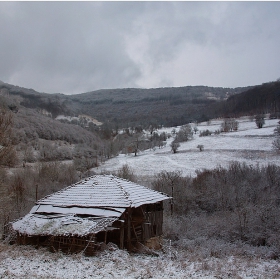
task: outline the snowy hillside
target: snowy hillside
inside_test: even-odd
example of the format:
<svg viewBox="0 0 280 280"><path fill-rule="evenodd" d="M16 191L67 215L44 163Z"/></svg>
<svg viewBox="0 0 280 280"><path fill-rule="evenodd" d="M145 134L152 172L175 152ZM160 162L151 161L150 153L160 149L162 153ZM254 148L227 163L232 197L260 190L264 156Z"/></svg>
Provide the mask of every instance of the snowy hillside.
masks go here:
<svg viewBox="0 0 280 280"><path fill-rule="evenodd" d="M136 175L141 176L152 176L164 170L170 171L181 170L183 177L188 175L195 176L195 171L206 168L211 169L220 165L226 167L230 162L235 161L244 162L250 165L266 165L270 163L280 165L280 159L272 147L272 143L275 138L274 131L279 121L275 119L266 119L264 127L260 129L257 128L254 120L250 120L248 117L238 118L239 126L238 131L234 132L222 133L215 136L214 132L221 128L221 124L223 120L214 120L209 123L211 124L203 123L197 125L198 131L194 136L194 139L187 142L180 143L180 147L177 153L173 154L170 148L170 144L174 138L167 139L167 145L162 148L157 148L154 150L146 150L140 153L136 157L132 154L127 155L123 154L109 160L103 165L92 170L96 172L110 172L118 170L122 165L127 164L133 169ZM211 136L199 137L199 132L207 129L214 133ZM173 128L161 128L158 132L164 132L171 133ZM204 145L204 151L200 152L197 145ZM177 132L180 127L175 127Z"/></svg>

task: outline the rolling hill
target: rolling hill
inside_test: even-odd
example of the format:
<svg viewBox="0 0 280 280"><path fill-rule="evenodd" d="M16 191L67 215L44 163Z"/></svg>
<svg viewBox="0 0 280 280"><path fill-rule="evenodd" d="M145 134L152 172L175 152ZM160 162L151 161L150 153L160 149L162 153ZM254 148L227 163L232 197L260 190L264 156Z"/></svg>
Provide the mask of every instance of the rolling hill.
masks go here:
<svg viewBox="0 0 280 280"><path fill-rule="evenodd" d="M0 83L0 93L16 97L20 105L28 108L44 110L50 113L54 119L59 115L76 116L83 114L90 116L103 123L108 123L112 126L126 127L138 125L148 126L152 123L168 126L178 125L195 120L202 121L207 119L207 108L213 104L225 100L230 96L238 94L251 87L241 88L228 88L200 86L193 86L166 88L142 89L131 88L123 89L106 89L74 95L55 94L39 93L32 89L28 89L4 83Z"/></svg>

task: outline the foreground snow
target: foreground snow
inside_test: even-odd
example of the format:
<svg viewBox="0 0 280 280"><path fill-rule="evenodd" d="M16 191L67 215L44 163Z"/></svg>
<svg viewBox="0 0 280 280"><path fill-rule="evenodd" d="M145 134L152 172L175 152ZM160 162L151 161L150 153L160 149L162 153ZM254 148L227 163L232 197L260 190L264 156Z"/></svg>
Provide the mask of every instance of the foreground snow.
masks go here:
<svg viewBox="0 0 280 280"><path fill-rule="evenodd" d="M273 164L280 165L280 157L272 148L272 143L275 139L274 130L278 124L278 119L266 120L263 129L258 129L254 121L248 119L248 117L238 118L239 126L238 131L203 137L199 137L199 132L207 129L213 132L220 129L222 120L213 120L210 124L202 123L197 126L199 131L194 135L194 139L180 144L181 145L176 154L172 153L170 147L173 137L168 138L166 147L153 150L146 150L140 153L136 157L132 154L127 155L123 154L109 160L99 167L93 169L96 173L105 172L115 172L125 164L128 164L134 171L136 175L143 176L152 176L164 170L169 171L181 171L183 176L196 176L195 170L204 169L211 169L220 165L226 167L233 161L245 162L250 165L262 165ZM159 132L171 133L173 128L162 128ZM201 153L197 147L199 145L204 145L205 150ZM176 128L178 132L179 127Z"/></svg>
<svg viewBox="0 0 280 280"><path fill-rule="evenodd" d="M44 249L37 250L30 246L10 246L0 244L0 278L108 278L280 278L280 267L279 260L262 259L258 256L246 256L246 252L244 249L241 256L204 256L197 256L191 253L173 250L164 252L159 252L159 256L129 254L125 251L119 250L100 252L97 256L91 257L86 257L80 254L76 255L65 255L61 253L51 253Z"/></svg>

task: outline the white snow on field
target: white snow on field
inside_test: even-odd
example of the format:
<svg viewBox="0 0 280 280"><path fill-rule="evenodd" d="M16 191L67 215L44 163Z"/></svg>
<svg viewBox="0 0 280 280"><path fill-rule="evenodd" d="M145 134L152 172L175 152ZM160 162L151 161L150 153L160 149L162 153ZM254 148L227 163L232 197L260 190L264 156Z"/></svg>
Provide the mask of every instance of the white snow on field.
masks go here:
<svg viewBox="0 0 280 280"><path fill-rule="evenodd" d="M239 257L229 256L213 257L209 256L203 257L195 257L182 251L159 252L158 256L154 256L141 254L128 254L127 251L119 250L101 252L97 256L87 257L81 254L73 255L65 255L61 253L51 253L44 249L37 250L29 246L8 246L11 248L0 250L0 278L5 278L9 279L14 278L45 278L61 279L64 278L70 279L93 278L97 279L106 278L127 278L131 279L140 278L169 279L174 278L178 279L197 278L280 278L280 269L278 260L262 260L257 257Z"/></svg>
<svg viewBox="0 0 280 280"><path fill-rule="evenodd" d="M168 138L166 147L153 150L146 150L139 153L136 157L132 154L128 155L122 154L105 162L103 165L93 169L96 173L103 172L115 172L125 164L128 164L134 171L136 175L143 176L152 176L164 170L171 171L181 171L183 176L196 176L195 171L206 168L211 169L220 166L226 166L233 161L245 162L246 164L253 165L257 164L262 165L273 164L280 165L280 156L273 150L272 143L275 139L274 130L278 124L278 120L265 119L265 126L261 129L257 128L255 122L246 117L238 119L239 125L238 131L234 132L222 133L215 136L214 132L220 128L223 120L212 120L210 124L203 123L196 125L199 131L194 135L194 139L180 144L177 154L173 154L170 148L170 144L174 138ZM207 129L213 132L212 136L199 137L199 132ZM169 133L175 128L161 128L158 133L164 132ZM204 151L200 152L197 145L204 145ZM180 127L175 127L178 132Z"/></svg>

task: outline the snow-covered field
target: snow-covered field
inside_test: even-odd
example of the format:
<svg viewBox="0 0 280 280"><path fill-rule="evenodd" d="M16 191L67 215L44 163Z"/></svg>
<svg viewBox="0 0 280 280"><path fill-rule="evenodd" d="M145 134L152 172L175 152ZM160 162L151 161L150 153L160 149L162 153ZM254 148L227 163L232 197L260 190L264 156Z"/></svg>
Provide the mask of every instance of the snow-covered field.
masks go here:
<svg viewBox="0 0 280 280"><path fill-rule="evenodd" d="M165 253L159 251L159 256L129 254L127 251L118 250L101 252L97 255L92 257L86 257L81 254L75 255L65 255L61 253L51 253L44 249L37 250L30 246L9 246L0 244L0 278L65 278L69 279L94 278L128 278L132 279L139 278L179 278L183 279L190 278L280 278L280 267L279 260L263 259L251 253L246 257L246 249L240 250L241 256L220 255L214 252L205 252L205 256L202 254L198 255L185 251L166 250Z"/></svg>
<svg viewBox="0 0 280 280"><path fill-rule="evenodd" d="M198 131L194 136L194 139L187 142L181 143L177 153L173 154L170 148L170 144L174 138L172 137L167 140L167 145L163 148L157 148L154 150L146 150L140 153L135 157L133 153L128 155L122 154L109 160L99 167L94 169L95 172L113 172L121 168L124 164L128 164L138 176L152 176L164 170L169 171L181 171L183 176L189 175L194 176L196 175L195 171L203 168L211 169L220 165L226 167L230 162L235 161L244 162L250 165L262 165L273 164L280 165L280 156L273 150L272 143L275 138L274 132L279 120L274 119L272 120L266 119L264 127L260 129L257 128L255 122L246 117L238 119L239 125L238 131L203 137L199 137L199 131L209 130L213 132L220 129L222 120L213 120L208 126L205 122L197 125ZM171 133L173 128L161 128L158 133L164 132ZM197 145L204 145L204 151L200 152ZM178 126L175 130L180 131Z"/></svg>

